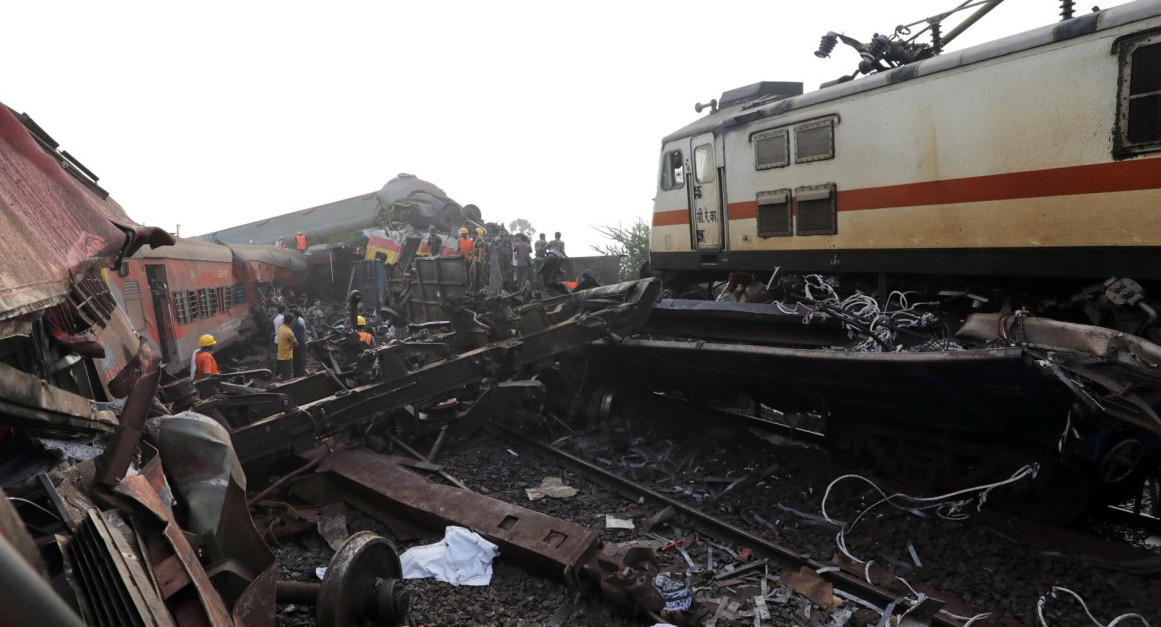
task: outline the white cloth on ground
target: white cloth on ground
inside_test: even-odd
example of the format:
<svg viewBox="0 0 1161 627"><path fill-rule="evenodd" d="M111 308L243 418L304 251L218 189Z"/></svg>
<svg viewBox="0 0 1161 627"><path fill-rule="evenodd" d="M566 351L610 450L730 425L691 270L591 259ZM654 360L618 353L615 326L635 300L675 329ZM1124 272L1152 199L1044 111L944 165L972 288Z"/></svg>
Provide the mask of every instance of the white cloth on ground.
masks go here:
<svg viewBox="0 0 1161 627"><path fill-rule="evenodd" d="M463 527L450 526L445 529L445 536L440 542L414 547L404 552L400 557L404 580L430 577L455 585L483 586L489 584L492 574L492 562L499 553L498 547L475 533Z"/></svg>

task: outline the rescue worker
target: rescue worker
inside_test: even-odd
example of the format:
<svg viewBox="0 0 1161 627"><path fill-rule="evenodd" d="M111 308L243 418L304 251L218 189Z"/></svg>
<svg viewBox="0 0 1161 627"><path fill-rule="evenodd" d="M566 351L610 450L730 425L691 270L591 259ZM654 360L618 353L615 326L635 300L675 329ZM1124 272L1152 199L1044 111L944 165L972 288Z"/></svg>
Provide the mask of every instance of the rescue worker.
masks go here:
<svg viewBox="0 0 1161 627"><path fill-rule="evenodd" d="M484 230L477 226L473 238L473 245L474 249L469 261L468 277L470 286L473 291L482 289L485 285L486 281L486 267L485 262L487 254L487 245L484 238Z"/></svg>
<svg viewBox="0 0 1161 627"><path fill-rule="evenodd" d="M505 228L501 227L498 237L495 243L495 253L498 259L501 278L501 288L512 291L514 279L513 250L513 242L509 237Z"/></svg>
<svg viewBox="0 0 1161 627"><path fill-rule="evenodd" d="M299 309L290 310L294 317L294 322L291 329L294 334L297 343L293 350L292 358L294 377L306 376L306 358L305 353L307 340L305 322L304 317Z"/></svg>
<svg viewBox="0 0 1161 627"><path fill-rule="evenodd" d="M487 251L487 243L485 239L485 233L483 228L477 227L473 238L476 256L482 263L485 260Z"/></svg>
<svg viewBox="0 0 1161 627"><path fill-rule="evenodd" d="M300 231L297 233L296 240L297 250L300 252L305 253L307 249L307 242L304 233Z"/></svg>
<svg viewBox="0 0 1161 627"><path fill-rule="evenodd" d="M430 258L440 257L442 250L442 238L437 234L435 226L431 226L429 230L428 241Z"/></svg>
<svg viewBox="0 0 1161 627"><path fill-rule="evenodd" d="M283 322L287 307L283 304L279 304L277 308L277 314L273 320L274 335L273 338L276 349L278 344L278 334Z"/></svg>
<svg viewBox="0 0 1161 627"><path fill-rule="evenodd" d="M365 318L362 316L357 316L356 327L357 335L360 342L370 347L375 345L375 341L373 335L365 330L366 322Z"/></svg>
<svg viewBox="0 0 1161 627"><path fill-rule="evenodd" d="M554 248L549 249L545 259L541 267L538 271L538 279L545 288L559 283L563 277L563 266L566 256L561 250Z"/></svg>
<svg viewBox="0 0 1161 627"><path fill-rule="evenodd" d="M191 365L191 377L195 380L201 380L209 376L219 374L218 366L215 359L212 355L213 347L216 343L215 338L209 334L204 334L199 339L199 350L194 353Z"/></svg>
<svg viewBox="0 0 1161 627"><path fill-rule="evenodd" d="M537 239L534 245L535 256L534 263L534 275L538 275L543 265L547 252L547 245L546 234L541 233L538 240Z"/></svg>
<svg viewBox="0 0 1161 627"><path fill-rule="evenodd" d="M547 250L558 250L561 254L565 253L565 245L561 238L561 232L556 232L554 236L554 240L547 243Z"/></svg>
<svg viewBox="0 0 1161 627"><path fill-rule="evenodd" d="M306 310L306 315L307 321L313 332L317 334L319 327L326 325L326 316L322 306L321 300L316 299L312 307Z"/></svg>
<svg viewBox="0 0 1161 627"><path fill-rule="evenodd" d="M531 258L532 248L527 236L522 233L517 236L517 241L514 245L514 256L513 261L515 268L516 289L519 290L533 281L533 267Z"/></svg>
<svg viewBox="0 0 1161 627"><path fill-rule="evenodd" d="M475 247L474 241L468 235L469 231L465 226L459 229L459 236L457 253L466 260L470 259Z"/></svg>
<svg viewBox="0 0 1161 627"><path fill-rule="evenodd" d="M298 342L292 328L295 317L293 313L286 313L278 330L278 341L277 366L276 371L280 380L285 382L293 377L293 365L294 349Z"/></svg>
<svg viewBox="0 0 1161 627"><path fill-rule="evenodd" d="M280 237L276 243L275 245L276 247L281 249L285 249L286 247L285 237Z"/></svg>

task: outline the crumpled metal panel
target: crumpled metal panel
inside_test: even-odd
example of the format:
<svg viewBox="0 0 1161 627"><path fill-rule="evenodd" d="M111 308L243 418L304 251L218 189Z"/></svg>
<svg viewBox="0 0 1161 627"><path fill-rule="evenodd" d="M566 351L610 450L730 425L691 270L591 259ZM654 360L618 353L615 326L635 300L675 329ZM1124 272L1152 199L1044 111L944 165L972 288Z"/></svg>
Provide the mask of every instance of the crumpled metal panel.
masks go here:
<svg viewBox="0 0 1161 627"><path fill-rule="evenodd" d="M230 444L229 436L224 427L207 417L191 411L160 419L158 444L168 475L173 481L175 489L188 506L189 514L187 529L198 535L206 533L217 534L228 484L233 482L245 490L246 478Z"/></svg>
<svg viewBox="0 0 1161 627"><path fill-rule="evenodd" d="M254 527L245 498L246 478L231 443L228 431L214 420L192 411L160 419L158 429L158 446L169 478L188 511L185 529L199 536L205 544L210 573L216 588L231 611L236 625L251 627L273 625L278 563Z"/></svg>
<svg viewBox="0 0 1161 627"><path fill-rule="evenodd" d="M110 266L117 257L127 235L113 223L135 226L116 202L101 198L67 173L54 156L45 151L11 110L0 105L0 243L5 255L0 281L0 321L46 308L62 301L69 294L71 278L91 268Z"/></svg>

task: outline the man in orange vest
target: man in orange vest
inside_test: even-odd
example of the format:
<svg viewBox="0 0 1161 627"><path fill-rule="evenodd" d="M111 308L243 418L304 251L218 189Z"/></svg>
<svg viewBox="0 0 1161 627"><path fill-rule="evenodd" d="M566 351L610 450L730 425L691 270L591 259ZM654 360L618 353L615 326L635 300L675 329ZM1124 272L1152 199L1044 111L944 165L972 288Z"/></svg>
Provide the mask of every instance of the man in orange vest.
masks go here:
<svg viewBox="0 0 1161 627"><path fill-rule="evenodd" d="M296 238L297 244L297 248L299 252L305 252L307 248L306 238L303 232L298 232Z"/></svg>
<svg viewBox="0 0 1161 627"><path fill-rule="evenodd" d="M219 374L218 366L212 354L213 346L217 343L212 335L206 334L199 337L199 344L200 348L195 354L194 362L195 366L194 370L191 374L194 380L201 380L211 375Z"/></svg>
<svg viewBox="0 0 1161 627"><path fill-rule="evenodd" d="M371 333L365 331L366 319L362 316L357 316L356 323L356 331L360 342L369 346L374 346L374 338Z"/></svg>
<svg viewBox="0 0 1161 627"><path fill-rule="evenodd" d="M469 237L467 228L460 228L457 253L465 259L469 259L474 251L475 245L473 239Z"/></svg>

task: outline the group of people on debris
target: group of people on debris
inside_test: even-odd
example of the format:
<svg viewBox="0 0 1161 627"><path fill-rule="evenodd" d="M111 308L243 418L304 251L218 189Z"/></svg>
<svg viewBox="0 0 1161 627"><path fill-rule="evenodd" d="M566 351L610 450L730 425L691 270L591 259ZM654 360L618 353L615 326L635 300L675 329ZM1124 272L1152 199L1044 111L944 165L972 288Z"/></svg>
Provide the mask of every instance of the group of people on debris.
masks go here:
<svg viewBox="0 0 1161 627"><path fill-rule="evenodd" d="M490 261L489 253L496 255L500 274L500 280L504 289L515 291L527 286L539 284L537 276L543 276L543 280L552 280L565 256L565 246L559 231L550 242L542 232L534 244L524 232L511 236L502 225L494 238L487 238L483 228L477 226L473 231L466 227L460 227L456 254L464 259L470 268L475 268L474 285L482 283L483 268ZM432 257L442 256L443 242L433 225L428 233L428 248ZM547 264L553 272L541 273L550 259L556 262Z"/></svg>
<svg viewBox="0 0 1161 627"><path fill-rule="evenodd" d="M307 242L306 237L303 232L299 231L295 237L296 248L300 253L305 253L307 249ZM285 237L280 237L275 243L275 247L284 249L288 248Z"/></svg>
<svg viewBox="0 0 1161 627"><path fill-rule="evenodd" d="M305 315L297 308L290 309L284 304L277 305L277 314L273 320L275 332L273 340L277 351L275 375L282 381L306 375L306 356L307 332L306 321L310 320L312 324L326 323L320 300L316 300L314 304ZM199 337L199 349L191 356L190 367L191 379L200 380L220 373L213 351L216 341L212 335L206 334ZM373 347L376 342L374 336L366 329L367 323L365 318L361 315L357 317L355 330L358 341L368 347Z"/></svg>

